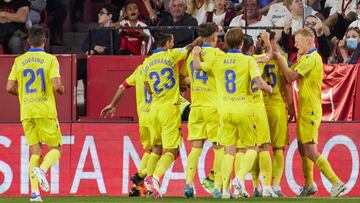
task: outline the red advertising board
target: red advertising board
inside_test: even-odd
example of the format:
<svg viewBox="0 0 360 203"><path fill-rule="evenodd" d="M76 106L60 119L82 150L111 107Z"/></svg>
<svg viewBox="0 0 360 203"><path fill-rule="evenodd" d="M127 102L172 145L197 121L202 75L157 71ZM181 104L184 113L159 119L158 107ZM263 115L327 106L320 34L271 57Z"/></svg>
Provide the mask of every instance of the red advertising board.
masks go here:
<svg viewBox="0 0 360 203"><path fill-rule="evenodd" d="M126 195L131 185L129 179L136 171L136 167L139 166L141 155L143 151L139 141L137 124L109 123L63 123L61 127L63 135L63 143L61 160L49 171L48 179L50 183L50 190L49 194L65 196L69 195L88 196L107 195L111 196ZM360 190L359 169L360 123L323 123L320 128L319 151L328 158L334 170L339 176L341 180L347 184L346 196L360 196ZM0 124L0 196L16 196L29 195L28 165L29 153L20 124ZM296 125L290 123L290 144L287 148L285 158L285 170L281 185L286 196L295 196L303 182L300 159L294 134ZM187 159L190 149L190 142L184 141L180 151L180 155L173 166L167 171L162 180L162 191L168 196L182 196L185 183L185 171ZM210 143L206 143L202 155L199 160L197 175L195 179L195 187L197 196L204 196L208 195L202 187L199 180L203 179L212 167L213 154ZM315 168L315 180L320 190L315 196L329 196L330 184ZM248 175L246 183L248 190L252 191L251 176ZM183 124L183 134L187 136L187 126Z"/></svg>

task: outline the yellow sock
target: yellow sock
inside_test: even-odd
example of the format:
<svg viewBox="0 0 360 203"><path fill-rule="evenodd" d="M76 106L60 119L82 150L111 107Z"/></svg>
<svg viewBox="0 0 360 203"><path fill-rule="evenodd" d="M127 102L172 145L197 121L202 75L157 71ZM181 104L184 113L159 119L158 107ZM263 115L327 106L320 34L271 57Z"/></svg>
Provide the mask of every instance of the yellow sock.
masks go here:
<svg viewBox="0 0 360 203"><path fill-rule="evenodd" d="M173 153L167 152L161 156L157 164L155 171L154 170L153 176L159 180L161 180L160 179L173 162L175 158Z"/></svg>
<svg viewBox="0 0 360 203"><path fill-rule="evenodd" d="M339 183L340 181L338 177L337 177L330 164L321 154L316 161L316 165L325 176L333 185Z"/></svg>
<svg viewBox="0 0 360 203"><path fill-rule="evenodd" d="M139 176L143 178L144 177L146 176L145 170L146 172L147 165L148 159L149 161L150 154L149 152L145 152L142 157L141 160L140 165L138 171Z"/></svg>
<svg viewBox="0 0 360 203"><path fill-rule="evenodd" d="M50 167L60 159L60 151L56 149L53 149L49 151L44 158L44 159L40 166L41 168L42 169L46 172Z"/></svg>
<svg viewBox="0 0 360 203"><path fill-rule="evenodd" d="M221 171L222 171L222 184L223 188L228 189L229 189L231 175L232 175L233 164L235 157L233 155L229 154L225 154L223 159Z"/></svg>
<svg viewBox="0 0 360 203"><path fill-rule="evenodd" d="M222 173L221 168L222 170L222 164L224 157L224 149L223 147L221 148L217 148L219 149L214 148L214 158L213 167L215 180L214 183L215 187L220 189L222 184Z"/></svg>
<svg viewBox="0 0 360 203"><path fill-rule="evenodd" d="M196 171L198 163L198 160L201 154L202 150L202 148L200 148L192 147L191 151L188 157L186 168L186 184L191 184L192 186L193 181Z"/></svg>
<svg viewBox="0 0 360 203"><path fill-rule="evenodd" d="M240 169L241 165L241 161L243 157L245 154L244 152L237 152L235 157L235 161L234 165L235 175Z"/></svg>
<svg viewBox="0 0 360 203"><path fill-rule="evenodd" d="M40 165L40 156L35 154L34 154L32 155L31 155L29 163L29 168L30 180L31 192L34 192L39 193L38 180L36 176L32 173L32 169L35 167L39 167Z"/></svg>
<svg viewBox="0 0 360 203"><path fill-rule="evenodd" d="M313 163L310 159L305 156L301 156L302 162L302 168L305 180L305 184L308 185L312 184L313 182Z"/></svg>
<svg viewBox="0 0 360 203"><path fill-rule="evenodd" d="M253 165L257 155L257 152L255 150L251 149L250 149L248 150L247 150L244 156L241 161L241 166L240 170L236 174L239 179L243 182L244 182L246 174L249 172Z"/></svg>
<svg viewBox="0 0 360 203"><path fill-rule="evenodd" d="M273 172L273 185L280 185L281 180L283 172L284 166L284 154L283 150L275 150L274 153L273 161L272 163L273 169L272 174Z"/></svg>
<svg viewBox="0 0 360 203"><path fill-rule="evenodd" d="M261 172L264 179L264 186L269 186L271 185L272 173L272 166L271 157L269 151L261 151L259 154L259 167Z"/></svg>
<svg viewBox="0 0 360 203"><path fill-rule="evenodd" d="M252 179L253 185L254 187L258 187L260 183L259 174L260 174L259 161L259 153L258 153L255 160L251 170Z"/></svg>
<svg viewBox="0 0 360 203"><path fill-rule="evenodd" d="M151 153L147 163L147 176L152 176L154 172L158 161L160 157L160 155L153 153Z"/></svg>

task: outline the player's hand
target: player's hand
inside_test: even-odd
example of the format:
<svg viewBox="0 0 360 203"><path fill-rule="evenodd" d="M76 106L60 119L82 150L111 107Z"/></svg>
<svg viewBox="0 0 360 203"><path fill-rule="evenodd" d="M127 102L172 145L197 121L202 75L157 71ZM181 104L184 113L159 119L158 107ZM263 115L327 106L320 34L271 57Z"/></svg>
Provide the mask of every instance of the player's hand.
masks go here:
<svg viewBox="0 0 360 203"><path fill-rule="evenodd" d="M110 118L113 118L115 114L116 110L116 107L111 105L106 106L101 112L100 115L101 118L107 118L110 114Z"/></svg>
<svg viewBox="0 0 360 203"><path fill-rule="evenodd" d="M260 33L260 37L262 41L263 40L265 42L270 40L270 33L266 32L268 31L264 31Z"/></svg>
<svg viewBox="0 0 360 203"><path fill-rule="evenodd" d="M197 46L196 45L193 49L193 54L196 55L200 55L201 51L202 51L201 47Z"/></svg>
<svg viewBox="0 0 360 203"><path fill-rule="evenodd" d="M268 63L270 61L270 57L266 55L262 56L258 58L257 58L254 60L258 63Z"/></svg>

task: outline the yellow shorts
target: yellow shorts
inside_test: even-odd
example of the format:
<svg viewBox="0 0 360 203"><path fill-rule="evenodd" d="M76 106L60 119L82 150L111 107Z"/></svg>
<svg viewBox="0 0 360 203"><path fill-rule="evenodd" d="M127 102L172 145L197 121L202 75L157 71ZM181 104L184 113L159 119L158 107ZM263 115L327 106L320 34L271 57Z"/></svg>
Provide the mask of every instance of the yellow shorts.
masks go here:
<svg viewBox="0 0 360 203"><path fill-rule="evenodd" d="M58 120L55 118L35 118L31 119L26 119L22 121L22 125L24 130L25 135L27 144L30 146L39 143L44 143L49 146L56 147L61 146L62 144L62 136L61 134Z"/></svg>
<svg viewBox="0 0 360 203"><path fill-rule="evenodd" d="M318 143L318 130L321 122L322 116L321 112L319 113L315 113L315 112L310 110L310 111L303 110L298 116L297 127L297 138L302 144L311 143L309 142Z"/></svg>
<svg viewBox="0 0 360 203"><path fill-rule="evenodd" d="M217 132L219 124L219 116L217 110L217 108L211 107L193 107L190 111L188 126L189 133L188 138L189 141L196 140L207 139L212 142L216 142L218 141L217 136Z"/></svg>
<svg viewBox="0 0 360 203"><path fill-rule="evenodd" d="M151 110L151 118L150 122L154 130L154 139L151 141L153 144L161 142L163 149L174 149L178 148L181 144L181 118L180 109L178 105L172 106L153 107Z"/></svg>
<svg viewBox="0 0 360 203"><path fill-rule="evenodd" d="M285 105L281 105L283 106L276 106L268 107L266 108L269 125L271 142L272 147L283 147L287 145L288 145L288 128L287 117L287 113Z"/></svg>
<svg viewBox="0 0 360 203"><path fill-rule="evenodd" d="M261 104L262 105L258 105L254 106L254 116L256 124L257 140L257 145L260 146L264 144L269 143L271 142L270 137L270 132L269 125L266 112L265 105Z"/></svg>
<svg viewBox="0 0 360 203"><path fill-rule="evenodd" d="M243 140L238 139L236 145L237 148L240 149L245 149L246 146L245 145L242 141Z"/></svg>
<svg viewBox="0 0 360 203"><path fill-rule="evenodd" d="M152 149L153 144L156 144L151 142L153 136L154 130L151 125L150 121L151 117L150 113L141 113L143 114L139 115L139 127L140 141L143 146L143 149ZM160 144L161 146L161 141Z"/></svg>
<svg viewBox="0 0 360 203"><path fill-rule="evenodd" d="M244 110L240 115L240 113L224 113L220 114L219 139L219 144L226 146L236 145L239 139L246 146L256 146L257 137L256 133L254 117L251 110Z"/></svg>

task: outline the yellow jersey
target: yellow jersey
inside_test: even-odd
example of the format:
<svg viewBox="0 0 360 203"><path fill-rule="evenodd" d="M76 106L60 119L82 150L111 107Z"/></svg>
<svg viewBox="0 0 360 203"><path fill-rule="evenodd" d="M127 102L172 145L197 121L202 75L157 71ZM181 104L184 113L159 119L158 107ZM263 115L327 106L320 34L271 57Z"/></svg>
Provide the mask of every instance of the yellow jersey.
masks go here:
<svg viewBox="0 0 360 203"><path fill-rule="evenodd" d="M8 80L13 80L18 82L18 94L20 106L21 121L25 119L34 118L56 118L57 116L56 104L53 91L53 87L51 79L58 77L60 77L59 68L59 63L56 57L43 51L43 49L37 48L30 48L27 52L17 57L16 58L12 67Z"/></svg>
<svg viewBox="0 0 360 203"><path fill-rule="evenodd" d="M298 101L298 110L300 116L303 113L318 113L322 116L321 95L321 91L323 76L323 64L321 56L318 53L316 48L303 55L299 58L298 62L291 67L302 76L298 81L299 88Z"/></svg>
<svg viewBox="0 0 360 203"><path fill-rule="evenodd" d="M202 63L202 67L205 72L213 71L216 81L216 86L218 98L218 111L221 113L233 113L241 111L252 107L254 94L251 88L251 81L256 77L261 76L260 71L256 63L252 57L244 55L238 50L229 50L227 54L220 55L216 57L212 60L208 62L206 61Z"/></svg>
<svg viewBox="0 0 360 203"><path fill-rule="evenodd" d="M267 63L258 63L260 70L262 74L262 78L266 81L268 85L272 87L273 90L272 93L268 93L260 91L263 96L261 94L261 100L263 100L266 106L274 106L285 105L284 99L282 93L282 89L285 84L284 85L283 75L280 70L278 66L272 58L271 58L269 62ZM259 57L264 55L254 55L254 58ZM286 64L286 58L285 58L283 55L283 59ZM256 89L254 90L257 90L257 86Z"/></svg>
<svg viewBox="0 0 360 203"><path fill-rule="evenodd" d="M205 106L208 107L217 107L217 102L216 85L214 73L211 69L207 72L200 70L195 70L193 63L194 55L190 54L185 63L185 67L181 69L180 75L181 74L185 76L189 76L190 81L191 107ZM208 44L204 44L202 47L202 58L205 62L217 56L224 53L220 49L212 47Z"/></svg>
<svg viewBox="0 0 360 203"><path fill-rule="evenodd" d="M142 119L143 115L150 112L150 105L152 101L152 96L147 90L145 87L144 82L144 73L145 73L144 69L142 65L141 65L136 68L136 69L123 83L123 85L127 88L130 86L135 86L136 90L136 94L137 112L140 120Z"/></svg>
<svg viewBox="0 0 360 203"><path fill-rule="evenodd" d="M143 65L145 68L145 82L149 83L153 95L152 107L156 107L166 105L180 105L179 97L180 93L179 88L179 75L178 62L183 59L187 56L188 50L184 48L176 48L165 51L166 50L160 49L154 50L154 53L144 61Z"/></svg>

